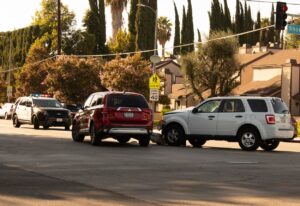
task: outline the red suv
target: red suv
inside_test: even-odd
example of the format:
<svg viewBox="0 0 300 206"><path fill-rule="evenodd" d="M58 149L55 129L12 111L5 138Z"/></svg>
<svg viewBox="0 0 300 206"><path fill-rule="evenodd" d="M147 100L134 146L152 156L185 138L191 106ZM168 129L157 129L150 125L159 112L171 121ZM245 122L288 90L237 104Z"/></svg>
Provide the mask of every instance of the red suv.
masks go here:
<svg viewBox="0 0 300 206"><path fill-rule="evenodd" d="M132 137L139 141L140 146L148 146L153 128L153 114L144 96L138 93L124 92L98 92L90 95L86 101L83 107L75 116L72 125L72 137L75 142L83 142L85 135L90 135L92 145L96 145L100 144L102 139L111 137L118 140L121 143L127 143Z"/></svg>

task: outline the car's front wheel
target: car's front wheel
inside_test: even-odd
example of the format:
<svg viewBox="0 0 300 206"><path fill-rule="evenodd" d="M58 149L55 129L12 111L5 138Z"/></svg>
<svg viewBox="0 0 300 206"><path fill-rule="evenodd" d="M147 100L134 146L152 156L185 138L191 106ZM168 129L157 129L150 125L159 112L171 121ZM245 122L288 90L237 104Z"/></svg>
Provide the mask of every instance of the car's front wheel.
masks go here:
<svg viewBox="0 0 300 206"><path fill-rule="evenodd" d="M72 138L74 142L83 142L83 141L85 137L85 135L81 134L80 133L80 125L78 123L74 123L72 127Z"/></svg>
<svg viewBox="0 0 300 206"><path fill-rule="evenodd" d="M259 133L256 129L252 128L245 128L240 131L238 135L239 140L239 144L242 149L248 151L253 151L257 149L259 147L260 143L260 137Z"/></svg>
<svg viewBox="0 0 300 206"><path fill-rule="evenodd" d="M277 148L278 147L280 142L278 140L272 139L270 140L265 140L261 142L260 147L266 151L271 151Z"/></svg>
<svg viewBox="0 0 300 206"><path fill-rule="evenodd" d="M204 138L198 137L193 138L189 139L189 143L194 147L199 147L203 146L206 142L206 139Z"/></svg>
<svg viewBox="0 0 300 206"><path fill-rule="evenodd" d="M19 128L21 125L16 114L15 116L14 114L13 119L13 125L15 128Z"/></svg>
<svg viewBox="0 0 300 206"><path fill-rule="evenodd" d="M183 142L185 137L184 136L184 132L180 125L169 125L165 130L163 133L165 138L166 143L171 146L180 146Z"/></svg>
<svg viewBox="0 0 300 206"><path fill-rule="evenodd" d="M40 127L38 119L35 115L33 118L33 121L34 129L39 129L39 125Z"/></svg>

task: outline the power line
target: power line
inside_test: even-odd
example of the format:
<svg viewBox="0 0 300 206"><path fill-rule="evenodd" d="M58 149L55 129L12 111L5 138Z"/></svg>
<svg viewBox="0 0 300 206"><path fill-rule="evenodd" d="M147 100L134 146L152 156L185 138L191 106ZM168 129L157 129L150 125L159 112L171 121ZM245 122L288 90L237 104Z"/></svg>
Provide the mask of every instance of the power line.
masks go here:
<svg viewBox="0 0 300 206"><path fill-rule="evenodd" d="M275 25L271 25L265 27L240 33L217 38L204 41L191 43L179 45L165 48L166 50L180 47L186 47L188 46L202 44L214 41L225 39L232 38L248 34L253 33L259 31L268 29L272 27L275 27ZM141 53L152 52L157 51L162 49L149 49L151 50L146 50L131 52L127 52L115 54L109 54L89 55L72 55L80 58L95 57L105 57L121 55L127 55L139 53ZM34 65L42 63L48 60L50 60L60 56L70 56L68 55L57 55L50 57L37 62L31 63L28 65ZM20 69L23 67L18 67L13 69L4 71L0 71L0 73L6 73L10 71L15 71Z"/></svg>

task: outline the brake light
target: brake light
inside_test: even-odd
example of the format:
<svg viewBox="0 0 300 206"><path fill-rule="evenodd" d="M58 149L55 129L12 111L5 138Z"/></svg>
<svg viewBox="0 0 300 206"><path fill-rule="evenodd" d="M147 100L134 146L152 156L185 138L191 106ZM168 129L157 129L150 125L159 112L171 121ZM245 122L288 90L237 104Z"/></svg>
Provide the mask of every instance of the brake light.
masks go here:
<svg viewBox="0 0 300 206"><path fill-rule="evenodd" d="M266 115L266 120L267 124L275 124L275 116L273 115Z"/></svg>

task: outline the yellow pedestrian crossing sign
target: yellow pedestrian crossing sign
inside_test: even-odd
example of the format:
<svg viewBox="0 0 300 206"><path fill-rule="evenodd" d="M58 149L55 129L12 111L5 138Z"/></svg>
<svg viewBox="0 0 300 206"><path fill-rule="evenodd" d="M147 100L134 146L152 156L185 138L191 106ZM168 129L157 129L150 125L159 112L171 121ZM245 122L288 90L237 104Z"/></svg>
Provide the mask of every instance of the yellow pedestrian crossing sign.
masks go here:
<svg viewBox="0 0 300 206"><path fill-rule="evenodd" d="M149 82L149 88L152 89L160 89L160 79L158 75L156 74L154 74L150 77Z"/></svg>

